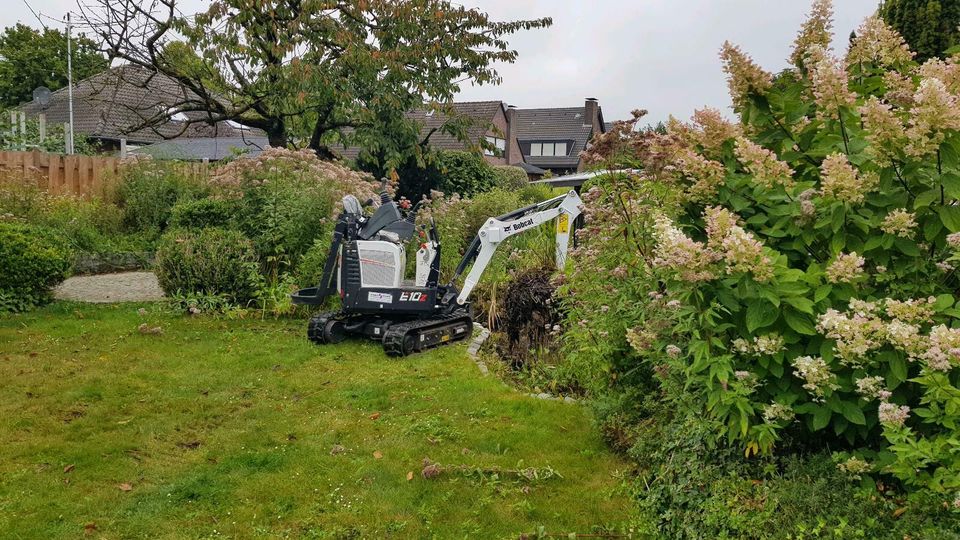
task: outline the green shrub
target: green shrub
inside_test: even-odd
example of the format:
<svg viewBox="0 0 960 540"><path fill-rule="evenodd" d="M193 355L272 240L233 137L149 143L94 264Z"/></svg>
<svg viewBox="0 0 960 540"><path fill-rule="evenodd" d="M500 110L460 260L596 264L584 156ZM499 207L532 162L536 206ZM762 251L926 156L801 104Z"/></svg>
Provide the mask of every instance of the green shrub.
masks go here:
<svg viewBox="0 0 960 540"><path fill-rule="evenodd" d="M639 532L662 538L835 539L861 538L899 540L906 538L954 538L960 520L934 501L904 506L899 493L839 469L828 451L745 461L737 448L717 443L713 433L722 426L693 415L675 415L669 410L651 410L657 421L639 424L629 436L633 442L627 453L640 465L640 477L634 481L641 515Z"/></svg>
<svg viewBox="0 0 960 540"><path fill-rule="evenodd" d="M960 462L954 457L959 446L960 398L956 368L960 362L960 310L955 306L960 256L960 138L955 63L915 65L896 36L873 18L858 31L846 60L835 59L819 44L799 39L797 55L806 59L803 70L789 70L773 78L738 49L726 43L722 53L740 123L732 125L716 110L697 111L690 125L672 121L665 134L612 132L594 141L591 153L618 157L625 147L634 161L644 172L599 179L586 195L587 221L570 290L568 343L573 357L589 370L592 358L607 361L594 371L600 384L654 370L678 374L698 399L694 408L722 427L717 436L737 443L746 455L774 452L776 441L796 438L817 445L857 446L861 470L893 475L920 497L937 497L939 504L960 509Z"/></svg>
<svg viewBox="0 0 960 540"><path fill-rule="evenodd" d="M18 224L0 222L0 311L23 311L51 300L51 289L66 278L70 265L70 254L64 247L62 239L51 231L36 227Z"/></svg>
<svg viewBox="0 0 960 540"><path fill-rule="evenodd" d="M215 194L232 202L236 209L235 216L236 225L252 240L261 265L262 272L272 283L285 273L294 273L301 258L318 238L327 238L331 233L335 217L341 210L340 201L345 194L352 194L362 202L375 196L375 186L367 176L334 163L319 160L313 151L296 152L283 149L270 149L254 159L238 159L218 169L211 181Z"/></svg>
<svg viewBox="0 0 960 540"><path fill-rule="evenodd" d="M544 201L563 193L563 191L553 188L545 184L527 184L517 191L520 203L527 205Z"/></svg>
<svg viewBox="0 0 960 540"><path fill-rule="evenodd" d="M154 234L162 232L168 225L174 205L182 199L193 199L204 195L206 189L200 180L185 175L183 168L176 163L165 163L147 159L121 167L117 190L118 204L123 209L124 223L128 230L148 232Z"/></svg>
<svg viewBox="0 0 960 540"><path fill-rule="evenodd" d="M198 229L211 227L232 228L234 221L234 215L236 211L236 205L233 201L209 198L179 201L171 210L170 227L175 228L181 228Z"/></svg>
<svg viewBox="0 0 960 540"><path fill-rule="evenodd" d="M259 274L256 254L251 243L241 232L214 228L195 230L171 230L162 236L157 250L155 269L161 288L170 296L216 296L225 298L235 305L246 305L257 298L263 280Z"/></svg>
<svg viewBox="0 0 960 540"><path fill-rule="evenodd" d="M498 176L493 168L477 153L462 151L443 151L438 153L437 166L440 176L436 189L445 193L457 193L464 197L470 197L476 194L492 189L496 184Z"/></svg>
<svg viewBox="0 0 960 540"><path fill-rule="evenodd" d="M521 167L506 165L492 166L496 177L495 184L496 187L507 190L519 190L529 185L529 179L526 172Z"/></svg>

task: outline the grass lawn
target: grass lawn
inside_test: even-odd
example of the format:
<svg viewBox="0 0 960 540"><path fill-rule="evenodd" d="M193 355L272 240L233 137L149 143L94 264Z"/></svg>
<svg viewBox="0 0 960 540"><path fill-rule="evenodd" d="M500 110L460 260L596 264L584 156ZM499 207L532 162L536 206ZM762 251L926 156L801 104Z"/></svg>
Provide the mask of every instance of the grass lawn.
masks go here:
<svg viewBox="0 0 960 540"><path fill-rule="evenodd" d="M149 304L147 316L137 314L138 305L91 305L58 303L30 314L0 317L0 536L17 538L92 537L116 538L249 537L459 537L500 538L538 531L561 534L617 529L630 518L630 502L620 479L630 466L608 452L581 407L527 397L480 373L459 344L400 360L385 357L378 344L357 341L317 348L304 338L305 321L220 320L167 315ZM163 327L163 335L141 334L137 328L142 323ZM424 458L441 465L424 471ZM530 479L510 471L526 470Z"/></svg>

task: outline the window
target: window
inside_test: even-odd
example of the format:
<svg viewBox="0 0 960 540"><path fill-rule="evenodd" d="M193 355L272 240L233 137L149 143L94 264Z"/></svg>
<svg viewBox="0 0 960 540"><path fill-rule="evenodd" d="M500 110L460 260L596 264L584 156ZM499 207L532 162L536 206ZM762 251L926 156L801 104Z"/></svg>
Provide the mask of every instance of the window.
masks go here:
<svg viewBox="0 0 960 540"><path fill-rule="evenodd" d="M566 156L568 153L568 142L538 142L536 143L531 143L530 148L529 156L536 157L545 156L543 157L562 156Z"/></svg>
<svg viewBox="0 0 960 540"><path fill-rule="evenodd" d="M492 136L486 136L485 138L487 142L495 147L496 151L489 149L484 149L484 154L490 156L498 155L502 155L505 151L506 147L506 143L505 139L500 138Z"/></svg>

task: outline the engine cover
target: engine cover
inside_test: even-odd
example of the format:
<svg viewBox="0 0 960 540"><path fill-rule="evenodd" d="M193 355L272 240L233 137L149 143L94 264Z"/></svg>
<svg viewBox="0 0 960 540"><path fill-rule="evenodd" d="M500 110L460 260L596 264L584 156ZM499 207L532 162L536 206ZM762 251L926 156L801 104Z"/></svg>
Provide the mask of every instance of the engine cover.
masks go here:
<svg viewBox="0 0 960 540"><path fill-rule="evenodd" d="M406 263L404 246L385 241L356 241L359 256L360 268L361 287L368 288L393 288L401 286Z"/></svg>

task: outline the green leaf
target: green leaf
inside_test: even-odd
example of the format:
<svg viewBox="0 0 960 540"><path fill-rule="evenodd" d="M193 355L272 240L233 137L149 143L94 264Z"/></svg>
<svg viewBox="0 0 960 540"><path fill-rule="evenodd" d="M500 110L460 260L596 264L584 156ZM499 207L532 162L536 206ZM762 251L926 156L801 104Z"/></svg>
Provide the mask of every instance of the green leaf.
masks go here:
<svg viewBox="0 0 960 540"><path fill-rule="evenodd" d="M783 299L783 301L803 313L809 314L813 315L813 310L814 302L804 297L788 297Z"/></svg>
<svg viewBox="0 0 960 540"><path fill-rule="evenodd" d="M960 231L960 208L952 206L939 206L937 210L943 224L950 232L956 232Z"/></svg>
<svg viewBox="0 0 960 540"><path fill-rule="evenodd" d="M814 431L818 431L824 428L828 425L833 412L827 406L819 406L814 412L811 424L811 429Z"/></svg>
<svg viewBox="0 0 960 540"><path fill-rule="evenodd" d="M773 324L777 319L779 314L777 307L768 301L763 299L756 299L749 302L746 313L746 324L748 332L752 332L756 330Z"/></svg>
<svg viewBox="0 0 960 540"><path fill-rule="evenodd" d="M895 244L901 252L909 256L920 256L921 252L915 242L911 239L900 237L895 238Z"/></svg>
<svg viewBox="0 0 960 540"><path fill-rule="evenodd" d="M784 319L789 328L802 335L817 335L812 321L809 316L796 312L792 307L784 310Z"/></svg>
<svg viewBox="0 0 960 540"><path fill-rule="evenodd" d="M952 172L942 174L940 178L945 192L951 198L956 199L960 198L960 175Z"/></svg>
<svg viewBox="0 0 960 540"><path fill-rule="evenodd" d="M817 303L828 297L832 290L832 285L826 284L817 288L814 295L814 302Z"/></svg>
<svg viewBox="0 0 960 540"><path fill-rule="evenodd" d="M900 354L894 354L889 357L889 362L891 383L898 385L906 381L908 374L908 369L906 361Z"/></svg>
<svg viewBox="0 0 960 540"><path fill-rule="evenodd" d="M846 235L841 233L837 233L832 236L830 243L830 249L832 253L837 253L842 251L846 245Z"/></svg>
<svg viewBox="0 0 960 540"><path fill-rule="evenodd" d="M935 201L939 199L940 195L939 190L935 189L932 189L921 193L914 199L914 210L930 206Z"/></svg>
<svg viewBox="0 0 960 540"><path fill-rule="evenodd" d="M863 249L865 252L882 246L883 241L883 237L879 235L875 235L868 238L864 244Z"/></svg>
<svg viewBox="0 0 960 540"><path fill-rule="evenodd" d="M939 234L943 227L941 221L931 216L928 216L923 226L924 239L928 242L932 242Z"/></svg>
<svg viewBox="0 0 960 540"><path fill-rule="evenodd" d="M866 425L866 419L861 409L856 402L845 401L842 403L841 410L842 414L845 419L854 424L861 425Z"/></svg>
<svg viewBox="0 0 960 540"><path fill-rule="evenodd" d="M953 295L949 294L942 294L937 296L934 305L934 309L939 312L947 309L954 305L955 301Z"/></svg>
<svg viewBox="0 0 960 540"><path fill-rule="evenodd" d="M841 230L843 226L845 218L845 209L843 205L839 205L834 208L831 224L833 232L835 233Z"/></svg>

